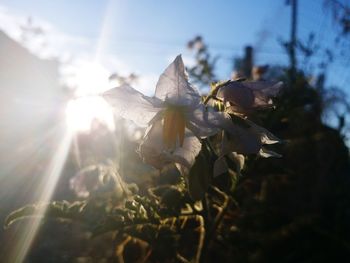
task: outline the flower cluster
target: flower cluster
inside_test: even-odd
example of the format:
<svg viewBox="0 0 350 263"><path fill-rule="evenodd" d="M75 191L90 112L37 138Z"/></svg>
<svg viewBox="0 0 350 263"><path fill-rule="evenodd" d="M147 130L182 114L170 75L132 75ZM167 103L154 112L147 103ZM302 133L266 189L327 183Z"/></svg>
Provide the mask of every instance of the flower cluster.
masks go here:
<svg viewBox="0 0 350 263"><path fill-rule="evenodd" d="M149 98L128 85L123 85L107 91L102 95L112 106L117 115L133 121L138 125L147 127L144 137L139 148L140 154L144 161L159 169L170 163L174 163L184 171L188 171L193 165L202 148L203 140L208 137L222 132L222 146L214 167L217 171L222 170L221 164L224 156L234 152L236 156L240 154L258 154L264 157L279 155L264 149L264 144L271 144L279 142L277 138L265 129L256 125L247 119L248 114L255 108L271 106L271 97L277 94L282 83L266 82L261 81L253 82L228 81L215 87L215 92L210 93L212 97L223 102L225 106L223 111L218 111L203 102L199 91L189 81L181 56L179 55L165 70L161 75L156 86L155 95Z"/></svg>

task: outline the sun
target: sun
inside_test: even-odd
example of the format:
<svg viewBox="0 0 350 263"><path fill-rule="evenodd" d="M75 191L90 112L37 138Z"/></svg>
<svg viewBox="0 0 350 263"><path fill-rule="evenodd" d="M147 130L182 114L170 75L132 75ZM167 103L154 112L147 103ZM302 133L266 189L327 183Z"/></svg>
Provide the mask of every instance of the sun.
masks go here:
<svg viewBox="0 0 350 263"><path fill-rule="evenodd" d="M100 96L95 95L95 96L78 97L69 101L66 108L66 122L69 129L74 132L90 132L91 128L94 121L97 121L105 125L109 130L114 131L115 127L114 118L112 109L106 101Z"/></svg>
<svg viewBox="0 0 350 263"><path fill-rule="evenodd" d="M113 113L112 109L106 101L100 96L99 96L102 92L111 88L111 84L108 79L110 74L104 67L99 64L86 62L75 69L74 78L69 81L75 88L75 94L76 98L72 99L67 103L65 112L68 129L76 133L79 132L88 132L91 130L92 126L95 121L105 125L109 130L114 131L115 127Z"/></svg>

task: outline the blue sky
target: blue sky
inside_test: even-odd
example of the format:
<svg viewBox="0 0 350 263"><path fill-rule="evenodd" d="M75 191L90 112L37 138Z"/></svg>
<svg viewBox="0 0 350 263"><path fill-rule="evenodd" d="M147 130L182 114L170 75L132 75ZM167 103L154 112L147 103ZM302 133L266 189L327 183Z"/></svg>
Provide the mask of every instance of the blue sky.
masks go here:
<svg viewBox="0 0 350 263"><path fill-rule="evenodd" d="M273 40L278 36L288 36L288 10L283 1L270 0L258 1L135 1L87 1L81 0L69 1L65 0L57 1L31 0L33 1L1 0L2 5L20 14L42 19L48 22L66 34L85 37L95 44L100 36L104 21L109 14L108 23L110 28L108 34L108 42L105 46L104 53L111 53L119 57L123 60L127 60L130 65L136 65L136 69L142 71L152 70L159 71L167 64L169 56L186 51L185 45L188 40L199 34L203 36L214 52L226 53L222 56L232 56L232 53L239 54L245 44L254 44L259 41L259 31L268 29L273 35L268 38ZM275 40L270 43L262 43L273 49L276 45ZM271 18L271 11L277 13L277 17Z"/></svg>
<svg viewBox="0 0 350 263"><path fill-rule="evenodd" d="M31 16L34 22L39 21L44 21L63 34L81 40L79 44L70 42L60 49L65 49L74 57L94 55L97 49L103 54L100 62L112 71L122 67L128 72L133 71L140 75L149 75L153 82L166 66L177 54L182 53L185 57L190 58L191 54L186 48L186 42L198 34L203 36L213 54L220 54L217 71L220 78L229 78L232 67L233 57L241 55L245 45L250 44L256 48L255 63L260 64L288 63L287 56L280 46L278 40L288 40L290 29L290 7L285 4L286 0L206 1L187 1L183 0L175 1L158 1L152 0L142 1L102 0L98 1L88 0L33 0L29 1L21 0L1 0L0 5L10 13L22 16ZM329 14L325 15L322 0L312 0L308 1L299 1L299 24L298 31L300 39L306 39L307 34L312 30L318 34L319 40L325 43L329 38L331 22ZM344 82L345 78L349 78L338 65L333 68L336 76L329 80L333 83L337 77L339 82ZM110 63L105 58L112 59L121 63Z"/></svg>

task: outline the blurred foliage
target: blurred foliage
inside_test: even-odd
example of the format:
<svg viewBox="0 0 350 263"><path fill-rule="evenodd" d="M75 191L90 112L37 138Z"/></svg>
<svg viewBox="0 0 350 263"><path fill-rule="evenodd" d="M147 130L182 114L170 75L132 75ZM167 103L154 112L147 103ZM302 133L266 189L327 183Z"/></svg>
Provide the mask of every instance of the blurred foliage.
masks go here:
<svg viewBox="0 0 350 263"><path fill-rule="evenodd" d="M213 82L217 81L214 70L215 69L215 65L219 57L218 56L212 57L209 51L208 47L203 40L201 36L197 36L189 41L187 45L189 49L194 51L195 64L187 69L189 74L194 82L202 87L207 87Z"/></svg>
<svg viewBox="0 0 350 263"><path fill-rule="evenodd" d="M340 30L339 33L344 36L349 36L350 30L350 6L348 3L337 0L325 0L324 3L325 8L329 8L328 9L332 14L332 16L334 20L337 24Z"/></svg>

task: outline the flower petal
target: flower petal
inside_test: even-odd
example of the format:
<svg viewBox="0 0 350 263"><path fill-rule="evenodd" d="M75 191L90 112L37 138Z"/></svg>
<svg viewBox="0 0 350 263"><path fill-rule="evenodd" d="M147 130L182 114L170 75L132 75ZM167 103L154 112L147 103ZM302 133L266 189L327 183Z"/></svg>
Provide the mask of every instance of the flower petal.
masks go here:
<svg viewBox="0 0 350 263"><path fill-rule="evenodd" d="M281 141L271 133L265 129L255 124L248 120L244 120L247 127L242 126L234 123L227 129L223 137L222 148L222 155L227 154L231 152L236 152L240 154L258 154L264 157L268 157L261 150L264 144L273 144Z"/></svg>
<svg viewBox="0 0 350 263"><path fill-rule="evenodd" d="M262 147L259 152L258 155L265 158L271 157L275 157L279 158L283 156L273 151L265 149L266 148Z"/></svg>
<svg viewBox="0 0 350 263"><path fill-rule="evenodd" d="M179 55L166 69L160 77L156 86L155 96L161 100L176 105L183 105L185 106L189 105L198 104L200 100L200 95L197 89L191 85L188 81L188 77L185 71L185 67L182 60L181 55Z"/></svg>
<svg viewBox="0 0 350 263"><path fill-rule="evenodd" d="M228 110L232 112L242 113L245 114L250 112L253 108L260 107L266 107L272 105L271 97L276 96L280 90L282 86L283 82L259 81L229 81L222 85L216 94L217 98L221 99L225 102L230 102L230 106Z"/></svg>
<svg viewBox="0 0 350 263"><path fill-rule="evenodd" d="M259 154L261 149L264 144L271 144L278 143L281 141L270 132L248 120L237 117L237 120L233 122L229 114L222 112L218 112L214 111L209 108L206 109L204 105L200 104L193 112L187 113L187 118L188 122L187 126L196 136L201 138L213 135L223 129L226 131L223 141L222 146L223 147L221 155L228 154L232 152L236 152L240 154Z"/></svg>
<svg viewBox="0 0 350 263"><path fill-rule="evenodd" d="M246 82L246 87L250 88L253 92L255 96L254 105L254 106L258 107L262 106L267 106L272 104L271 98L277 95L282 87L283 86L283 82L258 81L254 82Z"/></svg>
<svg viewBox="0 0 350 263"><path fill-rule="evenodd" d="M255 97L253 92L251 89L247 89L242 83L244 82L230 82L230 84L223 86L225 87L220 88L217 94L217 97L225 102L228 101L234 105L245 108L249 108L253 106Z"/></svg>
<svg viewBox="0 0 350 263"><path fill-rule="evenodd" d="M194 164L196 156L198 155L201 149L201 143L198 139L190 130L186 130L185 134L185 138L182 147L177 147L173 154L178 163L182 164L189 168Z"/></svg>
<svg viewBox="0 0 350 263"><path fill-rule="evenodd" d="M196 138L190 130L186 129L183 144L181 148L178 142L174 150L168 150L168 148L163 142L162 137L163 129L162 120L155 120L146 132L144 139L139 148L139 152L144 161L149 164L159 169L170 163L178 163L188 168L192 166L194 162L196 157L201 149L201 145L200 141Z"/></svg>
<svg viewBox="0 0 350 263"><path fill-rule="evenodd" d="M188 122L187 126L196 136L200 138L204 138L215 134L227 125L230 125L231 121L230 116L223 112L215 112L211 107L206 108L203 104L199 104L196 109L192 111L188 111L186 114L186 118Z"/></svg>
<svg viewBox="0 0 350 263"><path fill-rule="evenodd" d="M228 172L229 168L225 159L225 156L223 155L218 157L214 164L214 172L213 174L214 178L224 173ZM245 161L245 157L242 155L235 152L230 152L232 153L229 153L230 158L232 159L236 166L235 172L239 175L241 175L241 170L243 169Z"/></svg>
<svg viewBox="0 0 350 263"><path fill-rule="evenodd" d="M152 119L162 108L162 102L155 98L148 97L139 92L128 85L124 85L119 87L114 88L107 91L102 94L103 98L112 106L116 115L134 122L140 126L147 126Z"/></svg>
<svg viewBox="0 0 350 263"><path fill-rule="evenodd" d="M257 125L251 121L247 119L245 119L245 121L254 131L255 129L255 133L259 135L260 139L262 144L270 144L281 143L281 140L274 135L266 129L262 127Z"/></svg>
<svg viewBox="0 0 350 263"><path fill-rule="evenodd" d="M167 164L171 163L171 158L164 154L162 155L164 147L162 137L163 129L162 120L158 120L154 122L153 121L152 125L147 128L144 138L141 143L138 150L140 155L145 163L147 163L158 169L160 169Z"/></svg>
<svg viewBox="0 0 350 263"><path fill-rule="evenodd" d="M245 130L244 128L237 126L236 125L234 133L232 133L232 129L230 132L225 132L223 137L221 153L222 155L227 154L231 152L236 152L240 154L257 154L260 150L262 146L260 139L254 132Z"/></svg>

